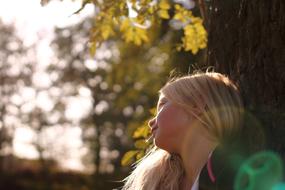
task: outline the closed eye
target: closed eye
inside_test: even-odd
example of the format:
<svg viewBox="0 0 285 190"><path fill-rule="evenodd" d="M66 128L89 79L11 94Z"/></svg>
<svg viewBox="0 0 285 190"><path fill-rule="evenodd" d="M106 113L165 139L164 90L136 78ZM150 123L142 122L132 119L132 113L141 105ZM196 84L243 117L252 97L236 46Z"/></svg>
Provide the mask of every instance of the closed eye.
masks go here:
<svg viewBox="0 0 285 190"><path fill-rule="evenodd" d="M159 101L158 100L157 111L161 111L160 110L163 106L165 104L169 101L168 100L166 97L161 97Z"/></svg>
<svg viewBox="0 0 285 190"><path fill-rule="evenodd" d="M160 102L158 106L158 110L160 110L163 106L164 105L168 102L165 101L164 102Z"/></svg>

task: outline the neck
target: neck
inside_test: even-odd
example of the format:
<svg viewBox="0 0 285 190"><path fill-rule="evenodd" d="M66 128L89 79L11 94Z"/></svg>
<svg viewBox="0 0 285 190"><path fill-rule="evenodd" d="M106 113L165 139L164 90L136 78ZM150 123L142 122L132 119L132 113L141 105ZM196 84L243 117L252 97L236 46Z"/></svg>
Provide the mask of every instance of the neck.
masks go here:
<svg viewBox="0 0 285 190"><path fill-rule="evenodd" d="M191 190L192 186L193 186L189 181L186 176L185 176L182 181L181 188L179 189L184 190Z"/></svg>
<svg viewBox="0 0 285 190"><path fill-rule="evenodd" d="M198 136L200 137L193 137L191 141L193 141L192 143L188 144L187 149L187 151L182 151L180 155L181 155L184 168L185 168L186 174L186 181L189 182L185 184L184 187L187 186L188 188L186 189L192 189L188 186L192 187L195 182L196 179L207 162L209 158L209 156L213 151L215 149L216 145L214 142L209 140L204 137Z"/></svg>

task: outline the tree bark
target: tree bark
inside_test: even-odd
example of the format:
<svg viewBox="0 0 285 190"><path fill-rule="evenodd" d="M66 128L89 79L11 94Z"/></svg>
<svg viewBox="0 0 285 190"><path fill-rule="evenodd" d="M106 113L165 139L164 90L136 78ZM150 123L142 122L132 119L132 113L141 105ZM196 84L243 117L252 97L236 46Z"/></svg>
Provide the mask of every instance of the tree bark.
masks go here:
<svg viewBox="0 0 285 190"><path fill-rule="evenodd" d="M263 131L266 135L268 148L275 150L285 157L285 139L282 137L285 133L285 36L285 0L236 0L226 1L212 0L209 6L209 38L207 54L207 65L214 66L216 71L229 75L240 87L247 111L249 111L260 121Z"/></svg>

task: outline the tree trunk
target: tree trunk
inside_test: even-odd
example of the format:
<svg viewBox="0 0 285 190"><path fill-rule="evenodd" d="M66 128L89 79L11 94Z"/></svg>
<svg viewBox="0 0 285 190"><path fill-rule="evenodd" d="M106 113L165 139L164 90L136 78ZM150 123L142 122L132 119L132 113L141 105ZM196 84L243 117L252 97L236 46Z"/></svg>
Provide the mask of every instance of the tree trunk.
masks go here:
<svg viewBox="0 0 285 190"><path fill-rule="evenodd" d="M285 157L285 140L283 136L285 133L285 41L285 0L236 0L226 1L212 0L209 6L210 10L209 15L209 40L207 56L208 60L208 65L214 66L216 71L224 73L230 76L240 86L245 105L247 110L253 113L256 118L260 121L267 139L267 143L268 147L276 151Z"/></svg>
<svg viewBox="0 0 285 190"><path fill-rule="evenodd" d="M94 151L93 149L94 153L94 163L95 167L94 174L93 174L95 177L99 175L100 173L101 158L100 154L101 148L101 144L100 140L101 134L101 129L100 125L95 125L96 129L96 136L94 140ZM95 124L96 120L95 122L96 119L96 116L93 116L94 122Z"/></svg>

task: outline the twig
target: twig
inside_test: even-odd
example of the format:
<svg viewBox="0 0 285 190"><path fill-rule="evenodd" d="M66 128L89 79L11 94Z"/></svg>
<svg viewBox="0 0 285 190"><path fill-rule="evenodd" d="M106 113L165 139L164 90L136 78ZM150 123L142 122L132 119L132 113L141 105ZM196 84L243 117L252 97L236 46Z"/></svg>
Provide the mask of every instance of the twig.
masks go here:
<svg viewBox="0 0 285 190"><path fill-rule="evenodd" d="M208 21L206 7L204 0L196 0L196 3L198 1L200 12L202 17L204 21L205 26L207 29L208 25Z"/></svg>

